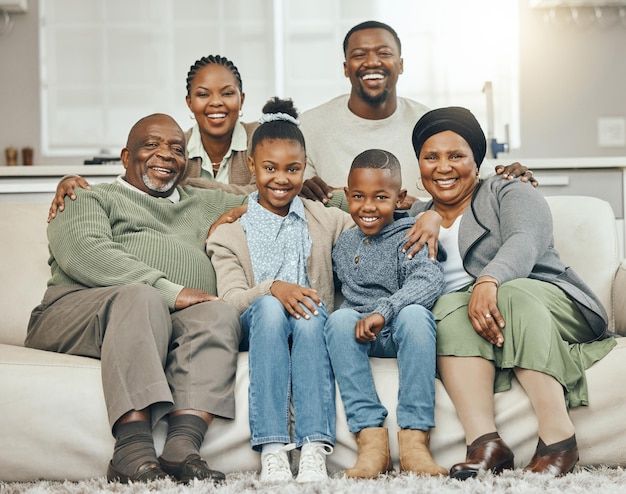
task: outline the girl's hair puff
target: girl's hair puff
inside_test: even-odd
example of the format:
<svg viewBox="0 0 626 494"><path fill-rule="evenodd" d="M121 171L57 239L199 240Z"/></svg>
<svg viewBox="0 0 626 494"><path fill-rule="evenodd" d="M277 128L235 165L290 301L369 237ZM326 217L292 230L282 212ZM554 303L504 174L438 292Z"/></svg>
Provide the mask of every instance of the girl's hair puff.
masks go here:
<svg viewBox="0 0 626 494"><path fill-rule="evenodd" d="M254 132L251 144L251 153L253 153L257 145L264 140L271 139L292 140L298 142L305 150L305 139L297 123L298 113L291 99L281 99L278 97L272 97L264 106L262 110L263 112L262 122ZM276 118L269 120L264 119L271 116L276 114ZM287 115L292 118L287 118L279 114Z"/></svg>

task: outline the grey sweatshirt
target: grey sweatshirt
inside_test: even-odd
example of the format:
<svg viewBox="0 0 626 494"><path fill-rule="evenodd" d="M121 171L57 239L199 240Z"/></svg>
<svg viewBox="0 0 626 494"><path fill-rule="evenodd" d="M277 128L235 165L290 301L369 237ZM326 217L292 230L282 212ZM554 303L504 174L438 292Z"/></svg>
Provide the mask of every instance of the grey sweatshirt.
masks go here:
<svg viewBox="0 0 626 494"><path fill-rule="evenodd" d="M406 242L406 232L415 223L415 218L402 218L383 228L379 234L374 236L366 236L356 226L343 232L334 247L332 253L334 270L341 284L342 293L345 299L341 307L354 309L361 313L380 313L385 319L385 326L389 325L403 307L412 304L418 304L430 309L441 294L444 287L443 271L439 263L429 260L426 246L410 260L401 248Z"/></svg>

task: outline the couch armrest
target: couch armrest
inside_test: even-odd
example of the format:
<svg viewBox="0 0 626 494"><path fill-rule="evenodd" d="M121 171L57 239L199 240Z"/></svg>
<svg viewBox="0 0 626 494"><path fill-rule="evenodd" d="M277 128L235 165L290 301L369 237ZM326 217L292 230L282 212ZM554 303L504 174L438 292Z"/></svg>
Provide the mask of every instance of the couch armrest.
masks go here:
<svg viewBox="0 0 626 494"><path fill-rule="evenodd" d="M626 336L626 259L619 265L615 275L612 292L615 323L615 332L624 336Z"/></svg>

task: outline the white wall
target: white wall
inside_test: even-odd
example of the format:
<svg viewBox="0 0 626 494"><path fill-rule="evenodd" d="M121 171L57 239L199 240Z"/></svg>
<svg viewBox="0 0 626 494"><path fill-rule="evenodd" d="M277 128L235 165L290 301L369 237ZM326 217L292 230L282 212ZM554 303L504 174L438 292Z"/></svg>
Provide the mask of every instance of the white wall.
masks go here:
<svg viewBox="0 0 626 494"><path fill-rule="evenodd" d="M510 156L525 158L597 156L626 156L626 148L600 148L597 144L597 118L601 116L626 116L626 28L619 26L612 28L555 28L544 23L540 12L529 9L525 0L521 0L520 50L521 100L521 135L522 147ZM0 153L8 146L22 147L31 146L36 149L35 162L46 164L77 164L82 161L77 158L40 158L40 108L38 84L38 0L28 0L28 13L13 16L14 24L12 32L0 37ZM405 60L410 58L410 53L403 53ZM489 29L487 24L476 29ZM4 164L4 156L0 156L0 163ZM502 137L501 128L496 131Z"/></svg>

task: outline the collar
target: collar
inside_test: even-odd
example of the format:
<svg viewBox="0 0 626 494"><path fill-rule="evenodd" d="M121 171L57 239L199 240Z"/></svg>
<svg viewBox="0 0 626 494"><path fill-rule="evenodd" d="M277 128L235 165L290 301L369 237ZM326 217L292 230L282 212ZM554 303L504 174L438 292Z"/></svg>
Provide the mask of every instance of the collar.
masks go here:
<svg viewBox="0 0 626 494"><path fill-rule="evenodd" d="M210 159L202 144L200 130L198 125L196 122L191 130L191 134L187 146L188 156L190 159L197 158L201 158L204 165L210 164ZM229 158L233 151L243 151L247 150L247 133L241 121L238 120L234 128L230 146L224 158L225 159Z"/></svg>
<svg viewBox="0 0 626 494"><path fill-rule="evenodd" d="M306 221L306 217L305 213L304 204L300 197L296 196L291 203L287 216L294 215L303 220ZM259 194L258 191L253 191L255 192L250 193L248 203L248 208L253 207L251 208L256 209L274 217L278 218L279 216L269 211L261 206L258 202L258 198Z"/></svg>
<svg viewBox="0 0 626 494"><path fill-rule="evenodd" d="M139 193L147 196L154 197L157 199L166 199L173 203L178 203L180 200L180 194L177 188L175 187L170 195L162 198L158 197L152 196L146 192L139 189L129 183L124 179L122 175L121 175L116 178L116 182L129 189L135 191Z"/></svg>

